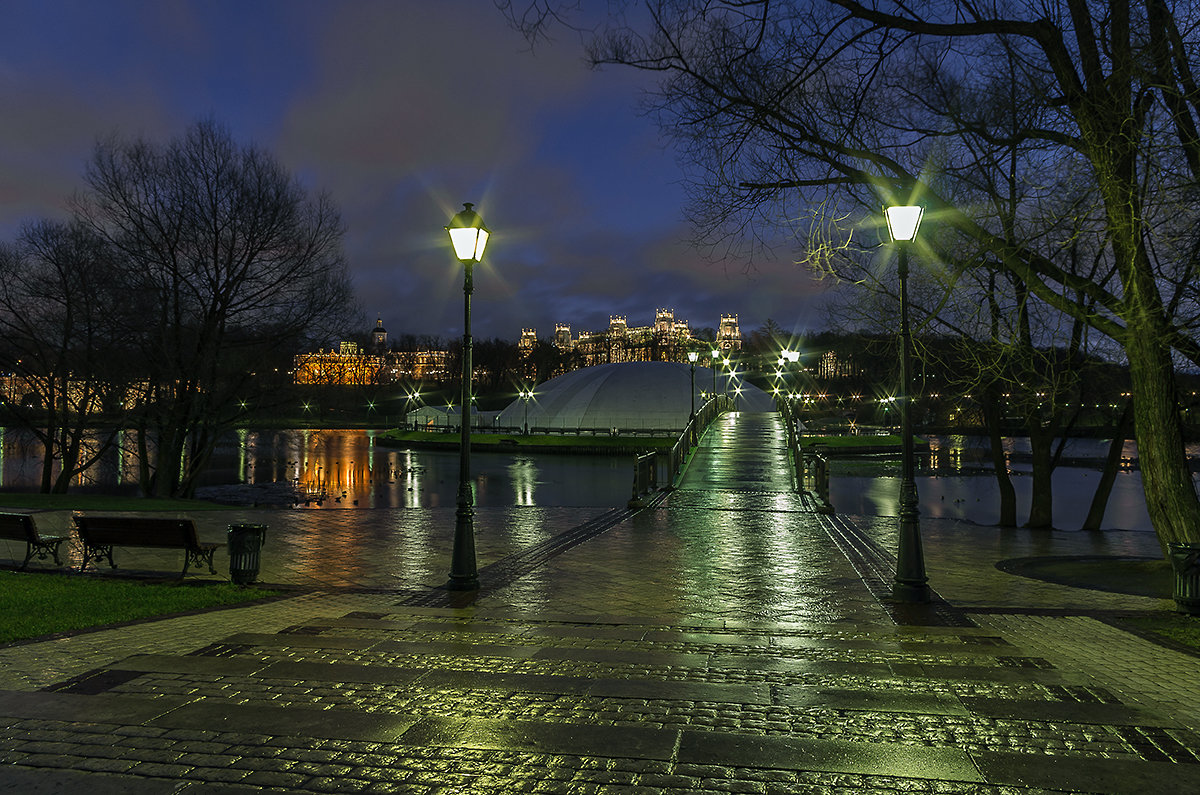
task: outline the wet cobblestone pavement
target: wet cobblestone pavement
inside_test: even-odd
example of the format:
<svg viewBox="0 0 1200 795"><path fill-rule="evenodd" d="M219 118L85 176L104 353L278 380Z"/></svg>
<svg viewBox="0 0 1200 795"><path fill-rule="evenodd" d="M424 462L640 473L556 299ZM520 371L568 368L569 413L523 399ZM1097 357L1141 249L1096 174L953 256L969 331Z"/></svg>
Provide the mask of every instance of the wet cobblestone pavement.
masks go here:
<svg viewBox="0 0 1200 795"><path fill-rule="evenodd" d="M1200 787L1200 658L1153 644L1104 622L1113 610L1169 610L1164 601L1028 580L995 569L998 560L1052 554L1155 555L1156 541L1141 534L1002 531L943 521L923 523L935 605L914 611L891 604L886 595L895 520L815 515L792 490L777 416L733 414L710 432L677 490L645 509L525 508L479 510L475 518L482 590L469 595L445 593L453 510L236 511L236 520L269 524L261 581L290 588L282 600L0 648L0 791L56 792L85 787L95 793L248 792L553 793L1195 793ZM175 557L138 549L126 559L132 576L177 568ZM203 536L219 541L230 515L197 517Z"/></svg>

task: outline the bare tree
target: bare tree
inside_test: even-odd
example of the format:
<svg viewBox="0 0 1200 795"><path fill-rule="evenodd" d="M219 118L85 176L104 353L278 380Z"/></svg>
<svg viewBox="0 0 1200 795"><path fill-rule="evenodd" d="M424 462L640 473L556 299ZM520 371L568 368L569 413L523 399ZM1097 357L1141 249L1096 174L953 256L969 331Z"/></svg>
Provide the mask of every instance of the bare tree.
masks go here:
<svg viewBox="0 0 1200 795"><path fill-rule="evenodd" d="M35 435L42 447L41 492L65 493L73 478L96 462L113 444L122 410L132 391L123 342L116 332L120 312L119 287L110 248L80 225L42 221L25 227L14 244L0 248L0 360L21 392L35 396L35 406L25 406L19 401L9 403L10 412ZM98 422L106 413L108 422L101 428Z"/></svg>
<svg viewBox="0 0 1200 795"><path fill-rule="evenodd" d="M930 234L922 236L928 260L993 262L1035 299L1119 343L1129 364L1136 430L1148 510L1161 543L1200 540L1200 506L1187 465L1174 376L1174 355L1200 365L1195 325L1199 313L1194 252L1162 238L1171 216L1184 206L1193 219L1200 168L1200 91L1194 73L1200 17L1191 3L1162 0L990 0L911 4L887 0L650 0L640 5L615 1L589 41L592 61L654 70L662 76L650 106L676 140L691 173L696 218L702 238L727 249L773 241L800 214L812 218L799 232L818 243L850 238L881 203L921 202L929 211ZM998 214L958 203L953 186L978 176L981 151L1001 144L1021 149L1017 173L1026 188L1047 190L1045 176L1067 170L1086 181L1096 211L1079 213L1078 235L1111 264L1112 277L1078 273L1020 235L1009 234ZM511 19L534 39L566 8L555 2L514 3L505 5ZM841 247L810 247L808 263L837 270ZM1006 108L1012 88L1030 106L1015 131Z"/></svg>
<svg viewBox="0 0 1200 795"><path fill-rule="evenodd" d="M157 496L190 496L219 435L239 413L240 405L255 389L257 369L273 355L294 353L305 334L321 326L332 327L350 311L351 288L341 249L343 223L326 195L310 196L268 153L235 143L228 131L210 120L190 126L183 136L165 144L112 138L98 144L85 176L86 190L73 202L77 217L112 249L123 265L123 302L135 309L136 322L127 329L148 375L148 395L136 416L143 492Z"/></svg>

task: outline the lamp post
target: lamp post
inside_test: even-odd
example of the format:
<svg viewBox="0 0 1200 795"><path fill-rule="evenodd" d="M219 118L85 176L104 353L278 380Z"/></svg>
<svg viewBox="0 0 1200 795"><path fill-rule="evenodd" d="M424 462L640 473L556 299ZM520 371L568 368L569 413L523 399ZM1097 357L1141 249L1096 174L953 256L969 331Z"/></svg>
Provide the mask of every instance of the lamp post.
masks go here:
<svg viewBox="0 0 1200 795"><path fill-rule="evenodd" d="M695 370L696 364L699 354L697 351L688 351L687 355L690 365L690 381L691 387L690 391L691 403L691 409L689 418L689 422L693 422L696 416L695 407Z"/></svg>
<svg viewBox="0 0 1200 795"><path fill-rule="evenodd" d="M784 384L786 388L786 378L788 374L788 365L795 365L799 360L800 353L798 350L784 349L781 353L780 363L783 365L784 379ZM789 405L791 415L794 426L798 431L798 420L793 398ZM793 374L793 389L790 394L794 395L799 383L798 374Z"/></svg>
<svg viewBox="0 0 1200 795"><path fill-rule="evenodd" d="M454 216L447 228L456 256L464 267L464 330L462 346L462 380L460 438L460 469L452 560L447 588L451 590L475 590L479 588L473 529L473 497L470 480L470 415L472 379L471 297L473 290L473 266L481 260L490 233L481 218L473 209L473 203L464 203L464 209Z"/></svg>
<svg viewBox="0 0 1200 795"><path fill-rule="evenodd" d="M710 397L715 397L716 391L715 387L716 379L716 375L715 371L717 362L720 357L720 353L718 349L714 348L710 352L710 371L712 378L712 387Z"/></svg>
<svg viewBox="0 0 1200 795"><path fill-rule="evenodd" d="M524 435L529 435L528 412L528 407L529 401L533 396L533 390L531 389L527 390L523 389L518 393L523 403L524 411Z"/></svg>
<svg viewBox="0 0 1200 795"><path fill-rule="evenodd" d="M885 213L889 234L898 247L898 270L900 289L901 333L901 403L899 407L901 422L902 468L899 508L899 541L896 572L893 587L893 598L903 602L929 602L931 597L922 549L917 490L914 477L914 463L912 449L910 334L908 319L908 247L916 237L923 212L923 206L887 206Z"/></svg>

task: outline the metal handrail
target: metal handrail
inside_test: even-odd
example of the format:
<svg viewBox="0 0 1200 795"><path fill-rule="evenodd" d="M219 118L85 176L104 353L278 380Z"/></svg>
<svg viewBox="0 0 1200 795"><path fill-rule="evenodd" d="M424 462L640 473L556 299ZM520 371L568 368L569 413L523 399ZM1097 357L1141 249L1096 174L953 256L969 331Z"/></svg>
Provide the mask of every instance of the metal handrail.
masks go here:
<svg viewBox="0 0 1200 795"><path fill-rule="evenodd" d="M689 421L669 451L647 453L636 457L633 490L630 507L643 507L643 497L659 489L658 469L660 458L666 463L666 476L663 481L668 489L674 489L685 469L691 453L706 429L719 415L734 408L733 399L721 394L708 400ZM647 476L643 471L643 467L652 467L655 475Z"/></svg>
<svg viewBox="0 0 1200 795"><path fill-rule="evenodd" d="M810 449L800 445L794 416L788 401L781 398L776 400L778 408L785 421L789 457L793 463L796 489L802 494L813 500L815 510L820 513L834 514L835 510L829 499L829 488L830 476L827 456L816 447Z"/></svg>

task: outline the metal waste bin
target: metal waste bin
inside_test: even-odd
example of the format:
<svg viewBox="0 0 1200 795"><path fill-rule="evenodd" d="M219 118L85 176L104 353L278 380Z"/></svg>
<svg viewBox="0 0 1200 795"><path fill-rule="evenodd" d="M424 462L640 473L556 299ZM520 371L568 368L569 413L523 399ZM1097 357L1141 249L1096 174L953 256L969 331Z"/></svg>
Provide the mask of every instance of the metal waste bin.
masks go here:
<svg viewBox="0 0 1200 795"><path fill-rule="evenodd" d="M266 525L258 524L228 525L227 546L230 561L230 576L233 583L239 585L247 585L255 582L259 573L261 552L265 539Z"/></svg>
<svg viewBox="0 0 1200 795"><path fill-rule="evenodd" d="M1194 615L1200 615L1200 543L1168 543L1168 556L1175 575L1173 593L1178 612Z"/></svg>

